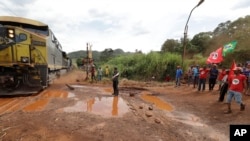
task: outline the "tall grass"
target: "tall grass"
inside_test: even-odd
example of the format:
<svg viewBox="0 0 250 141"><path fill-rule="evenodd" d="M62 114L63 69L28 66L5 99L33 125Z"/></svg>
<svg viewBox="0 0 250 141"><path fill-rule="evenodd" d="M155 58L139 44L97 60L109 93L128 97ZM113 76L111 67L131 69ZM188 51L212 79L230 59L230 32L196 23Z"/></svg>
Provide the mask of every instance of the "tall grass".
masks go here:
<svg viewBox="0 0 250 141"><path fill-rule="evenodd" d="M108 65L110 69L113 69L114 67L118 67L122 77L126 77L130 79L145 80L149 80L153 75L158 80L164 80L164 79L167 73L168 74L173 77L175 76L175 69L177 65L181 65L181 57L180 55L168 53L151 52L147 54L131 54L129 55L116 57L103 64L103 68Z"/></svg>

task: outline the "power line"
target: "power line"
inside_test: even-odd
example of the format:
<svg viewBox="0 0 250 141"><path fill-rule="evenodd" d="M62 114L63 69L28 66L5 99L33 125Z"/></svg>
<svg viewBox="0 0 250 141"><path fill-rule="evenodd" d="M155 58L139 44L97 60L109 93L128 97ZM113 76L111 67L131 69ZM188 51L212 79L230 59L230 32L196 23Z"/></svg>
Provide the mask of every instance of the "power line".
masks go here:
<svg viewBox="0 0 250 141"><path fill-rule="evenodd" d="M14 12L7 6L2 2L0 2L0 4L4 6L10 13L16 16L18 15L14 13L16 12Z"/></svg>

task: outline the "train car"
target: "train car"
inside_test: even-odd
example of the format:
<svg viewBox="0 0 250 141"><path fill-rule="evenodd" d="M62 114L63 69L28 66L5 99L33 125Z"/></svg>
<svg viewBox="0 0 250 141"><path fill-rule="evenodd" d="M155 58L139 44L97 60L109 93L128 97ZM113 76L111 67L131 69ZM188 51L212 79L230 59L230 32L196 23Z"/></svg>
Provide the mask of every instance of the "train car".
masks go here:
<svg viewBox="0 0 250 141"><path fill-rule="evenodd" d="M66 53L62 50L62 46L53 33L49 26L41 22L34 20L20 17L6 16L0 16L0 95L10 95L25 94L36 93L41 90L47 87L53 79L53 75L58 74L63 69L68 68L68 60Z"/></svg>

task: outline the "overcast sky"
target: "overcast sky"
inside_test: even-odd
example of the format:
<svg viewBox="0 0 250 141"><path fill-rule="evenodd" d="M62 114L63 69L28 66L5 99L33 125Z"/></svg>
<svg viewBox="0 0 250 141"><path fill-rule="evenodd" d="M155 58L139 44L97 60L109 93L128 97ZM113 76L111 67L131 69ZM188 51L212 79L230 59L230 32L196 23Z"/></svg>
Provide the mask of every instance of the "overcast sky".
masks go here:
<svg viewBox="0 0 250 141"><path fill-rule="evenodd" d="M199 0L0 0L0 12L2 16L16 16L34 19L42 22L48 24L62 45L63 49L67 52L82 50L86 50L86 43L88 42L92 44L92 50L102 51L106 48L110 48L115 49L120 48L124 50L133 52L137 49L145 53L152 51L159 51L163 43L168 39L178 39L183 38L184 28L190 12L192 8L198 4ZM250 13L250 0L205 0L201 5L194 10L188 24L188 37L192 37L196 34L203 32L212 31L221 23L229 20L233 21L241 17L244 17Z"/></svg>

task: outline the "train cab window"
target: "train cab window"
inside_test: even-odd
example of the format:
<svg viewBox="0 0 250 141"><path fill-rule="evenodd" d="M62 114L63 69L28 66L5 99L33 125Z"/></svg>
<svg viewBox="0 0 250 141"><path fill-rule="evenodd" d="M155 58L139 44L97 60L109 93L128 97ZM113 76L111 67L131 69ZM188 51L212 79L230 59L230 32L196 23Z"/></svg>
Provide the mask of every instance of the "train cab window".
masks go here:
<svg viewBox="0 0 250 141"><path fill-rule="evenodd" d="M22 33L20 33L19 36L19 40L22 41L23 41L27 40L27 35Z"/></svg>
<svg viewBox="0 0 250 141"><path fill-rule="evenodd" d="M51 37L52 42L57 43L57 40L55 36L54 35L53 33Z"/></svg>

